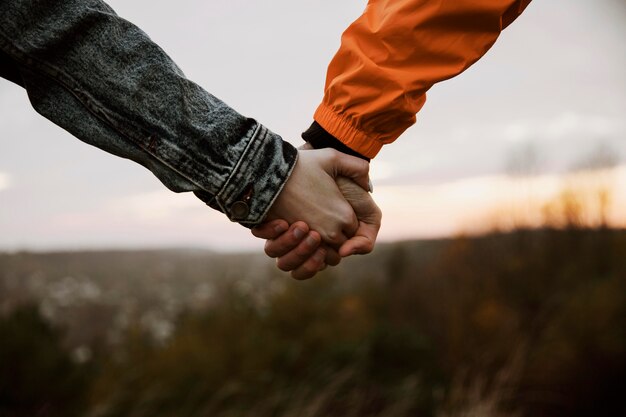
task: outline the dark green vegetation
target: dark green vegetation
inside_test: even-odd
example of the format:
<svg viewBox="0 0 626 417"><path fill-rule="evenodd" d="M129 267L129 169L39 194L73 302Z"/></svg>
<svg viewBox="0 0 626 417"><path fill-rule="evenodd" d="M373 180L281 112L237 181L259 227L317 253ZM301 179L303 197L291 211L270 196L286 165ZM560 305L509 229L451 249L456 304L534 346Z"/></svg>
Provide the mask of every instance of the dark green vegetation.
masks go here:
<svg viewBox="0 0 626 417"><path fill-rule="evenodd" d="M273 269L272 261L256 255L221 256L203 252L119 252L0 255L0 416L178 416L298 416L486 416L625 416L626 368L626 231L572 230L521 231L479 237L382 245L369 257L353 259L309 282L295 282Z"/></svg>

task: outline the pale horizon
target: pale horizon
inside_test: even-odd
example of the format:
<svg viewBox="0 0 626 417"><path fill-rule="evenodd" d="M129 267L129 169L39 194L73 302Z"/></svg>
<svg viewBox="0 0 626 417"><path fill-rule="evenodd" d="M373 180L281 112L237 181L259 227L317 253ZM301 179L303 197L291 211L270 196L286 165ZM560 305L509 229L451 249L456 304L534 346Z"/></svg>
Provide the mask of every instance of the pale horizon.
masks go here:
<svg viewBox="0 0 626 417"><path fill-rule="evenodd" d="M622 39L626 38L626 7L618 1L555 0L551 2L532 2L526 12L510 26L483 59L462 75L433 87L417 122L396 143L386 146L372 162L374 196L384 213L380 242L444 237L487 230L517 197L529 198L514 191L518 181L506 173L512 159L531 148L535 157L534 170L524 189L532 189L533 211L557 197L565 175L600 149L611 154L615 167L612 180L613 197L609 220L614 227L626 227L626 55ZM203 248L227 252L262 250L263 242L190 194L172 194L145 168L88 146L35 113L22 89L0 78L0 251L123 248ZM266 4L185 0L178 3L116 0L109 2L118 13L143 29L172 56L188 77L247 116L253 117L295 145L303 143L298 136L310 124L313 111L321 98L326 67L337 48L342 30L359 15L365 3L320 1L314 4L281 0Z"/></svg>

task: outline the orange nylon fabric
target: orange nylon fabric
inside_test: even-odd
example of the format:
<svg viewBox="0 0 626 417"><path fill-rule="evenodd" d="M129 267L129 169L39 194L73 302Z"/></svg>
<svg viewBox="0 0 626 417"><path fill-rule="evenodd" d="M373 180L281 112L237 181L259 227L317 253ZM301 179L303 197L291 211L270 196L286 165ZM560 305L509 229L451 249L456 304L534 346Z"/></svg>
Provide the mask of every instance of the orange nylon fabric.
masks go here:
<svg viewBox="0 0 626 417"><path fill-rule="evenodd" d="M417 120L415 115L425 103L426 93L435 83L458 75L483 56L494 43L502 30L512 22L529 4L531 0L370 0L364 12L343 34L340 48L328 67L324 98L314 115L315 120L327 131L348 146L363 155L372 158L379 152L383 145L392 142Z"/></svg>

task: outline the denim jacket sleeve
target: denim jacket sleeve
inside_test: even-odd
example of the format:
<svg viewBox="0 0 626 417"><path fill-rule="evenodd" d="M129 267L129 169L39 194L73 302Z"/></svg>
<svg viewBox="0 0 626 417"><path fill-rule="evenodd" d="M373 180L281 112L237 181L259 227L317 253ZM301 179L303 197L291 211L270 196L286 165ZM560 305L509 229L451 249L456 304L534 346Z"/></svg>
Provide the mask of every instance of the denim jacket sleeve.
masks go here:
<svg viewBox="0 0 626 417"><path fill-rule="evenodd" d="M257 122L241 115L188 79L169 57L138 28L120 17L104 2L97 0L70 0L58 1L12 0L0 2L0 51L10 58L19 73L34 108L42 115L82 140L119 156L131 159L147 167L170 189L176 192L192 191L207 204L246 226L252 226L262 221L290 174L297 160L297 151L289 144Z"/></svg>

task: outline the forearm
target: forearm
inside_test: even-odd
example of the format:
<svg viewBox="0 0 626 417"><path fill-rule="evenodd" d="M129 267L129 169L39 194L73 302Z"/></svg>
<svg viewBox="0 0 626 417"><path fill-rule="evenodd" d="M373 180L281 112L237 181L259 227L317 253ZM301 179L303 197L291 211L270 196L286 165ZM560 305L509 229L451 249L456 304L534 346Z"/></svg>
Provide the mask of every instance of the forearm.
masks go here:
<svg viewBox="0 0 626 417"><path fill-rule="evenodd" d="M0 3L0 49L15 62L33 105L38 112L84 141L120 156L131 159L147 167L169 188L177 192L192 191L208 204L243 224L252 225L261 221L291 172L297 156L296 150L278 136L251 119L245 118L186 78L166 54L135 26L116 15L105 3L95 0L73 0L54 2L14 0ZM239 202L244 200L247 209L242 211ZM239 208L237 217L232 209L234 205Z"/></svg>
<svg viewBox="0 0 626 417"><path fill-rule="evenodd" d="M436 83L458 75L484 55L497 39L501 31L521 13L530 0L370 0L364 13L344 32L339 50L329 65L323 101L313 117L327 132L350 148L366 157L374 157L383 145L393 141L416 121L415 115L425 103L427 91Z"/></svg>

